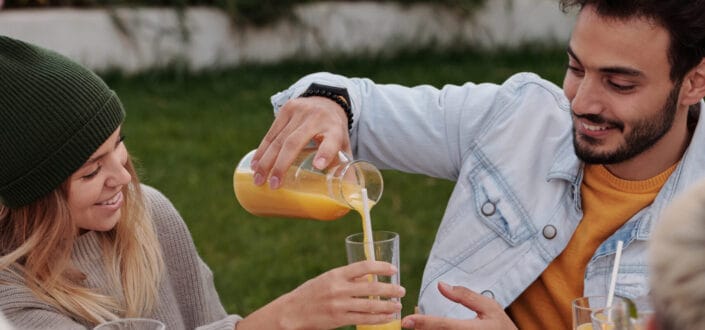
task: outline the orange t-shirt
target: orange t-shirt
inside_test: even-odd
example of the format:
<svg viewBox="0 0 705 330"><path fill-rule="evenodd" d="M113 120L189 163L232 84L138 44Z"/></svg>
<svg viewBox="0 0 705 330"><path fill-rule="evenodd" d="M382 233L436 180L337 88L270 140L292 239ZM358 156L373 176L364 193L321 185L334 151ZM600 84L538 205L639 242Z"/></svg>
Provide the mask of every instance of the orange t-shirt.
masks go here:
<svg viewBox="0 0 705 330"><path fill-rule="evenodd" d="M623 180L613 175L602 165L585 165L584 177L581 187L583 217L565 249L525 291L508 307L508 311L518 328L523 330L538 329L572 329L572 320L571 301L583 295L584 277L587 264L599 246L603 242L640 210L652 203L661 188L675 168L676 164L652 178L639 181Z"/></svg>

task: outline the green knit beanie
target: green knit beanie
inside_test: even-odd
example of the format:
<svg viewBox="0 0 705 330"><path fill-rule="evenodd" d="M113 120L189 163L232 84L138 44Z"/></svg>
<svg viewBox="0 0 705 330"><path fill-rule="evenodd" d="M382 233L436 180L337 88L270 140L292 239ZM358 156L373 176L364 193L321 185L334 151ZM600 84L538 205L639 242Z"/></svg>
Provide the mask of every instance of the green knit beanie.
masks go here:
<svg viewBox="0 0 705 330"><path fill-rule="evenodd" d="M96 74L59 54L18 40L0 36L0 203L10 208L16 208L32 203L57 188L87 161L90 157L122 123L125 113L117 96Z"/></svg>

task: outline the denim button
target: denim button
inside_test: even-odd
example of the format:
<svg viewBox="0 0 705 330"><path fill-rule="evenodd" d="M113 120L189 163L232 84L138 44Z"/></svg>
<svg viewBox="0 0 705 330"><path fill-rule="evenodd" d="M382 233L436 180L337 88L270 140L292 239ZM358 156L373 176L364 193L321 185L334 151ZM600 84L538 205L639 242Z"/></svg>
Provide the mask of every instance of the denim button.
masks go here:
<svg viewBox="0 0 705 330"><path fill-rule="evenodd" d="M492 291L488 290L485 290L481 292L482 295L490 298L494 299L494 293Z"/></svg>
<svg viewBox="0 0 705 330"><path fill-rule="evenodd" d="M543 228L542 232L543 236L547 239L552 239L556 236L557 232L556 228L552 225L547 225Z"/></svg>
<svg viewBox="0 0 705 330"><path fill-rule="evenodd" d="M481 206L481 213L486 216L490 216L494 214L496 210L496 208L494 204L492 202L488 201Z"/></svg>

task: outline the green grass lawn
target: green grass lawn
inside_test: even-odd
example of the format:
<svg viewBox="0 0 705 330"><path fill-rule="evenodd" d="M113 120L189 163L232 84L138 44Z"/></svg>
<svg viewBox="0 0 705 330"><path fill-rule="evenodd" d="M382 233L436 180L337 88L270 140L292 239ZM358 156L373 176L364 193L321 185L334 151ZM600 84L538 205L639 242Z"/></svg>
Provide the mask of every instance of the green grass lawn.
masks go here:
<svg viewBox="0 0 705 330"><path fill-rule="evenodd" d="M127 110L127 118L123 130L127 137L126 144L137 162L143 181L161 190L172 200L188 224L200 253L213 270L220 297L228 312L245 315L320 273L346 263L343 240L346 235L361 231L359 215L351 213L336 221L329 222L252 216L239 206L233 194L232 173L239 159L258 144L273 119L269 96L293 83L299 76L316 71L329 71L352 76L368 77L384 83L445 85L485 81L501 82L517 71L534 71L557 83L562 81L566 57L563 50L526 50L493 54L462 52L449 54L417 53L389 59L362 60L350 59L320 63L292 62L268 66L249 66L223 71L194 74L172 72L152 73L130 78L111 77L106 80L119 94ZM397 231L401 237L401 280L408 292L403 300L405 315L411 313L416 303L424 265L453 185L451 182L384 170L385 188L383 197L371 212L374 229Z"/></svg>

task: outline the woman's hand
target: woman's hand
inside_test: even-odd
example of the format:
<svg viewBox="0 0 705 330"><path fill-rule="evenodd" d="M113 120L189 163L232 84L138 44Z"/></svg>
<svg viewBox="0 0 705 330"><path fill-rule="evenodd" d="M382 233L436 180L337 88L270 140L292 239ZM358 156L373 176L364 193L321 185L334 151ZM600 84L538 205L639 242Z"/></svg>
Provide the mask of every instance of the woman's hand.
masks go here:
<svg viewBox="0 0 705 330"><path fill-rule="evenodd" d="M444 296L453 301L461 304L477 313L477 318L465 320L451 319L425 315L415 314L404 317L401 325L405 328L420 330L431 329L462 329L466 330L479 329L501 330L517 328L501 306L496 301L461 286L450 286L439 281L438 289Z"/></svg>
<svg viewBox="0 0 705 330"><path fill-rule="evenodd" d="M395 313L399 313L402 307L400 303L386 300L369 299L368 296L376 296L401 298L405 293L405 289L398 285L369 281L367 274L390 276L398 271L394 266L386 262L372 261L362 261L331 270L312 279L241 320L237 326L237 330L256 329L330 329L348 325L385 323L392 320Z"/></svg>

